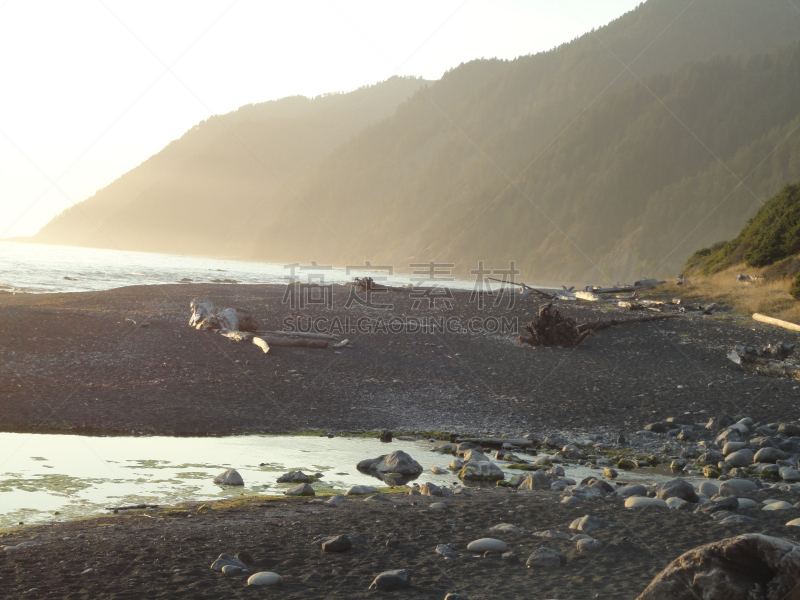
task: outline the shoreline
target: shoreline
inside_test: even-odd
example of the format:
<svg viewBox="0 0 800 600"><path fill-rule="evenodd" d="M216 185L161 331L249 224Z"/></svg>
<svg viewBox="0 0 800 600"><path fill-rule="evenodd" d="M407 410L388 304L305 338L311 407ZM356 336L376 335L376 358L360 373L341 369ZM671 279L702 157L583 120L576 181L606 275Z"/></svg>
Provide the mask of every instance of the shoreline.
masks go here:
<svg viewBox="0 0 800 600"><path fill-rule="evenodd" d="M576 349L534 348L517 343L514 334L348 334L352 347L340 351L274 347L267 356L252 344L231 342L213 332L195 331L188 326L189 302L193 297L208 297L217 305L249 309L265 329L280 330L284 317L399 318L505 318L527 323L543 302L517 298L514 307L477 311L467 292L453 291L452 309L426 308L414 310L407 294L391 294L394 310L382 311L357 306L345 308L346 292L337 289L332 309L292 310L282 304L284 286L175 284L167 286L137 286L105 291L27 296L0 294L0 391L7 399L0 407L0 421L6 430L191 436L302 431L396 430L517 435L530 432L615 429L630 434L650 422L685 413L700 421L722 413L746 413L760 421L796 420L800 415L800 390L794 381L748 375L727 360L726 353L736 344L761 345L798 336L727 314L712 316L690 315L662 323L627 325L603 331ZM625 314L623 310L594 303L562 303L558 308L581 322ZM147 322L146 329L131 324Z"/></svg>
<svg viewBox="0 0 800 600"><path fill-rule="evenodd" d="M679 555L700 545L746 533L760 533L800 542L800 528L785 525L800 509L783 511L737 510L745 520L734 525L722 524L710 514L665 508L627 509L616 495L574 505L560 503L561 493L548 491L520 491L507 488L480 488L439 497L401 493L380 494L384 501L355 497L333 507L320 498L263 497L183 505L93 517L77 521L17 527L0 532L0 546L23 544L0 553L0 596L42 598L55 594L71 599L264 597L264 589L246 585L247 575L225 575L208 568L221 553L241 556L250 572L265 571L276 572L285 580L278 593L287 598L327 597L341 592L355 598L376 596L366 588L377 574L392 569L409 569L413 581L402 597L440 600L448 593L461 593L471 598L594 597L629 600L641 593L654 577ZM569 526L587 514L613 525L588 532L598 543L594 551L583 550L572 537L580 533ZM512 554L506 557L468 552L467 543L486 536L505 541ZM561 566L526 568L526 560L536 549L549 547L563 557ZM321 552L320 543L327 538L345 533L352 541L352 548L342 553ZM800 492L765 491L750 496L798 502ZM449 544L453 557L446 559L436 551L437 544ZM500 532L490 529L503 522L519 529Z"/></svg>

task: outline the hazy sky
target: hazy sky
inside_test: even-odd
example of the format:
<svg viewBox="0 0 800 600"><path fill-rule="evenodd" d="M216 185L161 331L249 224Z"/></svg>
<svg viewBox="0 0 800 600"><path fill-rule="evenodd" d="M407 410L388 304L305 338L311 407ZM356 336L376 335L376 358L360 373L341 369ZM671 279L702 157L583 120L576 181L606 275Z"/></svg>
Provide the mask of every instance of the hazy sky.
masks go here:
<svg viewBox="0 0 800 600"><path fill-rule="evenodd" d="M57 212L88 197L165 146L197 122L240 106L297 94L309 96L352 89L400 74L435 79L462 62L481 57L511 58L547 50L606 23L635 7L641 0L435 0L394 2L325 0L178 2L0 0L0 237L33 234Z"/></svg>

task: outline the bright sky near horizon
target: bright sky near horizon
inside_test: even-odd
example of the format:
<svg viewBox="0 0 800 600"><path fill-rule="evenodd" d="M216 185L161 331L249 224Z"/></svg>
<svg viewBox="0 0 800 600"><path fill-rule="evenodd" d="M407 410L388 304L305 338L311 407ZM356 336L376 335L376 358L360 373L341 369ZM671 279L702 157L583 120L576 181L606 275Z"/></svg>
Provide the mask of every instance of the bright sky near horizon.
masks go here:
<svg viewBox="0 0 800 600"><path fill-rule="evenodd" d="M263 2L252 0L145 2L94 0L66 2L55 0L0 0L0 237L32 235L57 213L85 199L152 155L200 121L245 105L299 94L309 96L354 89L402 74L437 79L447 70L471 59L497 57L507 59L548 50L612 20L637 6L641 0L455 0L387 2L339 0Z"/></svg>

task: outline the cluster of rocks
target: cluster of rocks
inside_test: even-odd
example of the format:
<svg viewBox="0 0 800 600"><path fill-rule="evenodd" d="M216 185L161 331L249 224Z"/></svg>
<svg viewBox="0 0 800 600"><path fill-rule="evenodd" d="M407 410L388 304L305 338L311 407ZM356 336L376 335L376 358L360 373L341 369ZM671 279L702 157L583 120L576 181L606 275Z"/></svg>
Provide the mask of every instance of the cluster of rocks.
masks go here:
<svg viewBox="0 0 800 600"><path fill-rule="evenodd" d="M674 460L671 465L673 469L693 473L702 473L704 477L721 479L758 477L762 479L791 482L800 482L800 425L793 423L770 423L758 425L749 417L742 415L736 416L720 415L703 424L677 423L691 419L683 419L647 424L643 430L652 435L671 435L690 444L683 452L681 458Z"/></svg>

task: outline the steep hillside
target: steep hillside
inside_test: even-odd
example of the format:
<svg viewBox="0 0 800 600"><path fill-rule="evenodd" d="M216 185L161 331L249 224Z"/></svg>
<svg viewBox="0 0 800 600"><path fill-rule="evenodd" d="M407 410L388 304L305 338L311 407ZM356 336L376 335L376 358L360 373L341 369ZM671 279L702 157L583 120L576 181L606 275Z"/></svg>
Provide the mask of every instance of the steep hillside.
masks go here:
<svg viewBox="0 0 800 600"><path fill-rule="evenodd" d="M728 241L720 241L697 251L689 257L684 272L690 283L680 290L683 296L711 300L733 307L737 312L748 315L757 312L794 322L800 322L800 262L800 182L786 186L761 206L736 237Z"/></svg>
<svg viewBox="0 0 800 600"><path fill-rule="evenodd" d="M240 241L251 239L280 203L293 196L290 191L326 156L343 142L372 124L392 115L400 104L427 82L420 79L395 77L385 82L344 94L333 94L316 98L294 97L242 107L232 113L210 118L200 123L161 151L85 201L65 211L50 222L31 240L36 242L129 249L186 254L242 255L245 251Z"/></svg>
<svg viewBox="0 0 800 600"><path fill-rule="evenodd" d="M406 86L378 117L344 130L303 164L309 149L328 135L334 111L258 121L245 108L221 119L257 154L257 158L212 118L86 202L49 224L36 240L89 245L115 246L199 254L215 252L273 261L310 261L349 265L366 259L407 269L410 262L453 261L462 274L482 260L495 269L514 259L525 276L541 281L584 283L673 274L693 249L735 234L764 198L789 181L800 178L799 143L794 129L800 108L800 13L783 0L650 0L609 25L551 51L510 61L482 60L461 65L430 86L398 79L393 86ZM83 213L89 214L104 234L85 229ZM308 100L288 99L270 105L285 107ZM278 184L300 164L286 187Z"/></svg>
<svg viewBox="0 0 800 600"><path fill-rule="evenodd" d="M507 166L500 151L497 155L485 149L496 143L498 148L520 128L494 116L494 129L478 120L472 128L459 128L434 107L445 103L436 96L459 75L457 70L401 107L395 117L363 132L320 165L303 195L318 218L314 220L291 203L275 222L308 232L304 241L290 248L304 259L332 255L343 262L352 254L403 266L436 258L469 268L483 260L497 266L514 259L523 272L540 280L581 282L675 275L693 249L734 234L765 198L786 183L800 177L800 136L796 132L800 111L800 43L744 60L724 58L687 64L666 75L655 75L601 96L542 152L530 137L530 149L517 151L522 158ZM269 242L281 234L268 226L262 239L262 257L271 256ZM481 126L496 142L473 143Z"/></svg>

